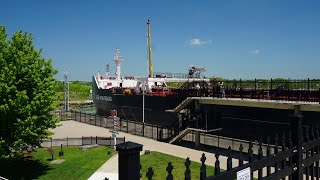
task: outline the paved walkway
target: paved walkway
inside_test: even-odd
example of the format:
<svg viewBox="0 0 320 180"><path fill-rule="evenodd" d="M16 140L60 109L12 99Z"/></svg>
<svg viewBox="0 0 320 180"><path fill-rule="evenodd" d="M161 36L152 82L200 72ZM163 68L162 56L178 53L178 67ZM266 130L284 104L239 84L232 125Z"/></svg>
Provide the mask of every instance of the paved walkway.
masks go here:
<svg viewBox="0 0 320 180"><path fill-rule="evenodd" d="M161 142L155 140L133 135L127 133L119 132L119 137L125 137L126 141L130 141L138 143L143 145L143 151L140 153L143 154L145 150L157 151L186 159L185 158L189 157L191 161L200 162L200 159L203 152L207 156L206 164L213 166L215 158L214 159L214 154L196 150L179 146ZM79 137L84 136L112 136L108 129L104 128L73 121L61 121L62 126L55 128L57 129L50 130L54 133L53 138ZM118 159L117 154L99 168L89 179L92 180L99 179L99 180L103 179L107 177L111 180L117 180L118 166ZM219 157L221 169L226 169L226 157ZM234 160L233 164L237 164L237 160Z"/></svg>

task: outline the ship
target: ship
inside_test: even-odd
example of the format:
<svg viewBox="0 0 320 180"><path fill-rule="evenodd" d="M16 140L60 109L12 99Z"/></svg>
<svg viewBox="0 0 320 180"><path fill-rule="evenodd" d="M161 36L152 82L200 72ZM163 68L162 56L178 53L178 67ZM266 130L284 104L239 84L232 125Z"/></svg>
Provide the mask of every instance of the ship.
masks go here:
<svg viewBox="0 0 320 180"><path fill-rule="evenodd" d="M184 77L173 77L167 74L159 74L153 73L151 40L150 31L150 21L148 18L147 22L148 34L147 32L148 44L149 74L147 77L121 76L121 66L122 58L119 47L117 48L114 56L114 60L116 67L115 76L109 76L109 64L106 65L106 75L97 74L92 77L92 98L98 115L109 116L112 110L116 110L119 118L126 120L137 121L164 126L171 126L178 118L178 114L168 111L174 108L189 96L205 96L209 94L209 78L201 77L201 73L205 71L205 67L200 67L190 66L189 71ZM175 83L183 84L182 86L176 87L171 85Z"/></svg>

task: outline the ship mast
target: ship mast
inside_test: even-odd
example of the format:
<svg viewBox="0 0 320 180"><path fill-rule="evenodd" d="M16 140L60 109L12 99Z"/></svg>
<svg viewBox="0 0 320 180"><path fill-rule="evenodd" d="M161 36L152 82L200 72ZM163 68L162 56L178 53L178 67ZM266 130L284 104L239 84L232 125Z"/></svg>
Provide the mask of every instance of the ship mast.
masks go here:
<svg viewBox="0 0 320 180"><path fill-rule="evenodd" d="M149 77L153 78L153 72L152 57L152 52L151 43L150 28L150 19L147 20L148 34L147 33L148 41L148 50L149 66Z"/></svg>
<svg viewBox="0 0 320 180"><path fill-rule="evenodd" d="M116 76L116 80L120 80L121 78L121 68L122 56L120 54L120 50L118 47L116 50L116 53L114 57L114 60L116 64L116 74L115 72Z"/></svg>

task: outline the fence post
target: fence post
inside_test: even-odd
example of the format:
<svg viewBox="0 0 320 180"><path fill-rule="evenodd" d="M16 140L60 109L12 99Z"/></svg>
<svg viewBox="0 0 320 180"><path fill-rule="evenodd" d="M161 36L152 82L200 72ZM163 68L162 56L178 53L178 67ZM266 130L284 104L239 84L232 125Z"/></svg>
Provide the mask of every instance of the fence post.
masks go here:
<svg viewBox="0 0 320 180"><path fill-rule="evenodd" d="M151 124L152 130L152 140L153 138L153 124Z"/></svg>
<svg viewBox="0 0 320 180"><path fill-rule="evenodd" d="M96 138L96 144L98 144L97 139L97 135Z"/></svg>
<svg viewBox="0 0 320 180"><path fill-rule="evenodd" d="M128 125L129 127L128 120L129 119L126 119L127 124L126 128L127 134L128 132L129 128Z"/></svg>
<svg viewBox="0 0 320 180"><path fill-rule="evenodd" d="M303 168L302 164L303 156L302 143L303 143L302 124L303 117L300 113L300 107L299 105L295 105L294 108L295 109L295 113L294 115L290 115L289 118L291 124L292 138L292 143L293 147L295 147L294 153L295 153L292 159L293 160L293 164L296 164L296 168L294 173L292 175L292 179L295 180L302 180L303 178Z"/></svg>
<svg viewBox="0 0 320 180"><path fill-rule="evenodd" d="M82 143L81 143L83 146L83 135L81 139Z"/></svg>
<svg viewBox="0 0 320 180"><path fill-rule="evenodd" d="M157 126L157 134L156 132L157 136L157 140L159 140L158 131L159 133L158 128L158 124Z"/></svg>
<svg viewBox="0 0 320 180"><path fill-rule="evenodd" d="M320 89L319 87L318 94L318 99L320 105Z"/></svg>
<svg viewBox="0 0 320 180"><path fill-rule="evenodd" d="M195 146L198 147L200 146L200 131L195 131Z"/></svg>
<svg viewBox="0 0 320 180"><path fill-rule="evenodd" d="M145 135L145 123L143 121L143 127L142 134L144 138Z"/></svg>
<svg viewBox="0 0 320 180"><path fill-rule="evenodd" d="M68 146L68 136L67 138L67 148Z"/></svg>
<svg viewBox="0 0 320 180"><path fill-rule="evenodd" d="M117 149L119 155L118 158L119 180L138 179L140 179L140 151L142 151L142 149L143 145L128 141L120 144L116 145L116 151Z"/></svg>

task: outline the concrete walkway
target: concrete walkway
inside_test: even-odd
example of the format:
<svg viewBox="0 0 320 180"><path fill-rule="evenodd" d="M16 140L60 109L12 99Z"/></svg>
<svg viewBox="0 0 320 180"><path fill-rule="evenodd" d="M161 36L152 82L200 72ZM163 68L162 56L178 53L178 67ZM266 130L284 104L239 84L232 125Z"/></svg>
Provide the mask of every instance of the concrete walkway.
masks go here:
<svg viewBox="0 0 320 180"><path fill-rule="evenodd" d="M214 154L196 150L179 146L161 142L155 140L133 135L127 133L119 132L119 137L125 137L126 141L130 141L144 145L143 146L143 151L140 153L143 154L145 150L157 151L186 159L188 156L192 162L193 161L200 162L200 159L203 152L207 156L206 164L213 166L215 158ZM50 130L54 133L53 138L79 137L84 136L112 136L108 129L104 128L73 121L61 121L62 126L55 128L57 129ZM119 156L115 155L99 168L89 179L92 180L97 179L101 180L107 177L111 180L118 180L118 157ZM218 159L220 160L220 166L222 169L226 169L226 162L227 158L222 156ZM233 164L236 165L238 161L234 160Z"/></svg>

